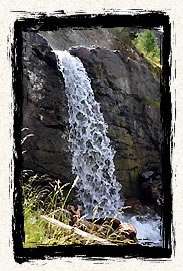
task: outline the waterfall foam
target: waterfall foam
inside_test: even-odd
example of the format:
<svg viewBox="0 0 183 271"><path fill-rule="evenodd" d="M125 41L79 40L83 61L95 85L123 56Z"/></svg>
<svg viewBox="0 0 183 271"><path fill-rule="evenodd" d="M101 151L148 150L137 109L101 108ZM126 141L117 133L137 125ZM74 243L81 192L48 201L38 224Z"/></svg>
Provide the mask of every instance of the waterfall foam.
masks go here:
<svg viewBox="0 0 183 271"><path fill-rule="evenodd" d="M104 120L103 114L100 111L100 105L96 102L93 91L91 87L90 80L81 61L77 57L73 57L68 51L54 51L57 57L58 67L62 73L64 78L66 95L68 99L70 129L69 134L70 150L72 154L72 172L78 175L79 179L77 183L78 192L77 196L83 204L84 211L91 218L94 207L100 202L97 213L101 218L104 215L114 216L117 212L119 208L123 207L123 202L119 194L121 186L116 180L114 173L115 169L113 159L115 152L111 146L110 140L107 136L107 126ZM161 245L161 239L159 227L160 225L160 219L155 216L154 219L146 219L142 217L140 221L133 215L129 221L137 230L137 237L142 244L148 240L152 243ZM118 213L117 217L121 220L125 220L125 216Z"/></svg>
<svg viewBox="0 0 183 271"><path fill-rule="evenodd" d="M63 74L65 83L66 94L68 99L70 131L69 134L70 149L72 154L72 171L79 176L79 180L77 186L79 189L77 196L83 204L84 210L90 216L92 216L92 212L94 207L99 204L98 210L97 212L100 217L105 214L114 213L120 207L122 207L122 202L120 199L119 193L121 186L116 180L114 173L115 169L113 158L115 153L110 144L110 140L107 136L107 126L104 120L103 114L100 111L100 105L96 102L89 78L81 61L76 57L71 56L67 51L55 51L58 57L58 65Z"/></svg>

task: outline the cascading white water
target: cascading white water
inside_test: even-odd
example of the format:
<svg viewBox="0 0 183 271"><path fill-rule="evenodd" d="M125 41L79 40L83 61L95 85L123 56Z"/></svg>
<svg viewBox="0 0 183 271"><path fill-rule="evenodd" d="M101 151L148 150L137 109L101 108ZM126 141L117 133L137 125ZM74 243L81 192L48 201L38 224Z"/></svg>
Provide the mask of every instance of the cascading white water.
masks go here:
<svg viewBox="0 0 183 271"><path fill-rule="evenodd" d="M112 216L117 213L118 209L124 206L119 194L121 186L116 180L114 173L115 169L113 159L115 152L111 147L109 138L107 136L107 125L105 124L103 115L100 111L100 105L96 102L93 91L91 87L90 80L81 61L77 57L73 57L68 51L53 51L57 55L58 67L63 74L65 85L65 89L68 100L70 129L69 134L70 150L72 154L72 172L78 175L79 179L77 183L77 187L79 191L78 196L79 200L83 203L84 211L91 218L94 207L100 202L97 213L98 216L108 215L110 212ZM137 230L137 238L144 240L150 240L151 242L160 244L161 238L159 228L160 223L159 218L144 220L141 217L141 222L133 216L129 222L133 224ZM124 220L126 216L118 215L119 219Z"/></svg>
<svg viewBox="0 0 183 271"><path fill-rule="evenodd" d="M110 140L107 136L107 125L105 124L103 115L100 111L100 105L96 101L94 97L94 92L91 87L90 79L89 79L82 63L78 58L72 56L66 51L56 51L58 58L58 65L63 74L65 83L66 94L68 99L70 128L69 137L69 141L71 145L72 161L72 171L79 176L79 180L77 186L79 189L78 197L83 204L84 210L91 217L93 209L99 202L98 215L101 216L110 212L115 213L122 204L119 193L121 186L116 180L114 173L115 169L113 159L115 153L110 144Z"/></svg>

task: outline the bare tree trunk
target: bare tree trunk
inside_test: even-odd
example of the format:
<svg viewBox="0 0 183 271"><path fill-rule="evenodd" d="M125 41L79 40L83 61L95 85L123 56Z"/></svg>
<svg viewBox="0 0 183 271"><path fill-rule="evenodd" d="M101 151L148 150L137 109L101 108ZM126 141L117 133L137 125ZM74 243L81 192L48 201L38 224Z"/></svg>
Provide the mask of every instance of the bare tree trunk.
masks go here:
<svg viewBox="0 0 183 271"><path fill-rule="evenodd" d="M112 243L101 238L95 236L91 234L85 232L75 227L70 226L63 223L55 219L47 217L48 216L41 215L40 217L45 220L52 224L53 224L64 229L65 230L70 230L74 231L74 233L83 237L84 238L96 241L98 243L104 245L116 245Z"/></svg>

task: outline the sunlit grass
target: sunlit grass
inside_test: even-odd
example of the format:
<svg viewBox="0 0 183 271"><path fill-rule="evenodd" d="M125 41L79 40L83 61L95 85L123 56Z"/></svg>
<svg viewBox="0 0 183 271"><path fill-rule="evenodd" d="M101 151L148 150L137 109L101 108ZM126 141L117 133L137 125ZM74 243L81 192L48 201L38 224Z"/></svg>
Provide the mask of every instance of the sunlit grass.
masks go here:
<svg viewBox="0 0 183 271"><path fill-rule="evenodd" d="M27 171L24 171L22 175L21 181L23 194L23 205L24 225L25 239L22 245L26 248L31 248L39 246L67 245L78 244L94 244L95 242L91 239L87 240L81 237L79 237L72 231L65 230L41 219L40 216L45 214L53 219L57 213L57 219L61 220L65 224L69 225L70 219L67 214L62 210L65 206L66 202L75 183L72 186L64 200L63 195L63 189L65 185L61 187L59 181L56 181L52 191L50 192L48 188L38 186L42 179L49 178L45 175L39 177L36 175L29 177L25 185L24 179L27 174ZM62 208L58 209L57 205L58 200Z"/></svg>
<svg viewBox="0 0 183 271"><path fill-rule="evenodd" d="M38 183L41 178L36 175L29 177L25 185L22 178L21 182L23 190L23 196L24 198L23 205L24 225L25 239L22 245L26 248L33 248L39 246L69 245L90 245L98 243L92 236L97 236L106 240L112 242L117 245L123 245L126 243L131 244L135 243L131 240L127 239L123 241L120 240L120 232L112 228L113 220L114 222L115 216L110 222L104 219L100 226L98 223L97 212L99 206L101 202L94 207L93 214L92 223L88 225L87 232L92 235L88 238L85 238L76 234L73 229L69 230L64 229L60 227L42 219L40 215L45 215L50 218L54 218L67 225L72 224L68 212L63 209L69 196L71 189L69 191L64 200L63 195L63 190L64 186L60 186L60 182L56 181L56 184L51 192L43 186L43 192L40 187L34 184ZM85 227L83 217L81 217L78 222L77 228L85 231ZM57 203L59 200L61 207L57 208ZM73 188L74 185L77 180L76 179L71 188ZM43 178L48 178L45 174ZM98 229L95 228L97 224Z"/></svg>

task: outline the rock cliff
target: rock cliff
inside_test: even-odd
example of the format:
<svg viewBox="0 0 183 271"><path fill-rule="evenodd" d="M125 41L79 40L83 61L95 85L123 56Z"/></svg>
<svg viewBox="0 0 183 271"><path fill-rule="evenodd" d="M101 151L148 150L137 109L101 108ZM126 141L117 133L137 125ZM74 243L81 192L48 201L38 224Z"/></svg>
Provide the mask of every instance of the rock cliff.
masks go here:
<svg viewBox="0 0 183 271"><path fill-rule="evenodd" d="M113 51L114 43L109 48L95 47L89 49L82 46L70 49L70 53L80 58L83 63L90 78L92 86L96 99L100 104L105 120L108 125L108 135L116 152L114 161L116 169L115 173L118 181L123 184L122 191L125 197L140 197L141 192L138 180L138 176L144 171L152 170L157 174L161 173L161 140L160 103L160 83L152 75L136 53L131 48L131 57L124 51L119 50ZM23 38L24 38L23 49L23 85L24 93L23 116L23 127L27 127L34 136L26 140L24 148L27 152L24 155L24 168L28 169L32 169L40 173L46 173L53 177L59 178L62 182L71 182L74 178L71 171L71 156L68 147L67 139L69 127L68 124L68 114L67 101L64 89L64 81L62 75L57 69L56 58L50 47L44 38L38 34L31 32L25 32ZM79 45L78 35L74 42L66 42L67 31L62 33L62 38L56 42L58 46L53 46L53 34L51 35L50 44L57 49L67 49L73 45ZM90 44L82 44L80 45L90 46L92 42L92 33L90 36L91 40ZM47 38L49 41L49 33L46 33ZM62 42L64 36L64 47Z"/></svg>
<svg viewBox="0 0 183 271"><path fill-rule="evenodd" d="M68 151L67 140L63 135L65 130L67 129L68 118L67 101L64 90L64 83L62 75L57 69L57 64L55 54L50 51L52 50L47 43L40 35L30 32L23 35L24 40L23 47L23 88L24 92L23 103L23 128L28 128L28 131L22 132L22 136L29 134L33 134L34 136L26 140L23 149L27 151L24 155L24 168L34 170L39 173L48 174L54 177L59 177L62 181L67 180L72 180L71 167L71 158Z"/></svg>

